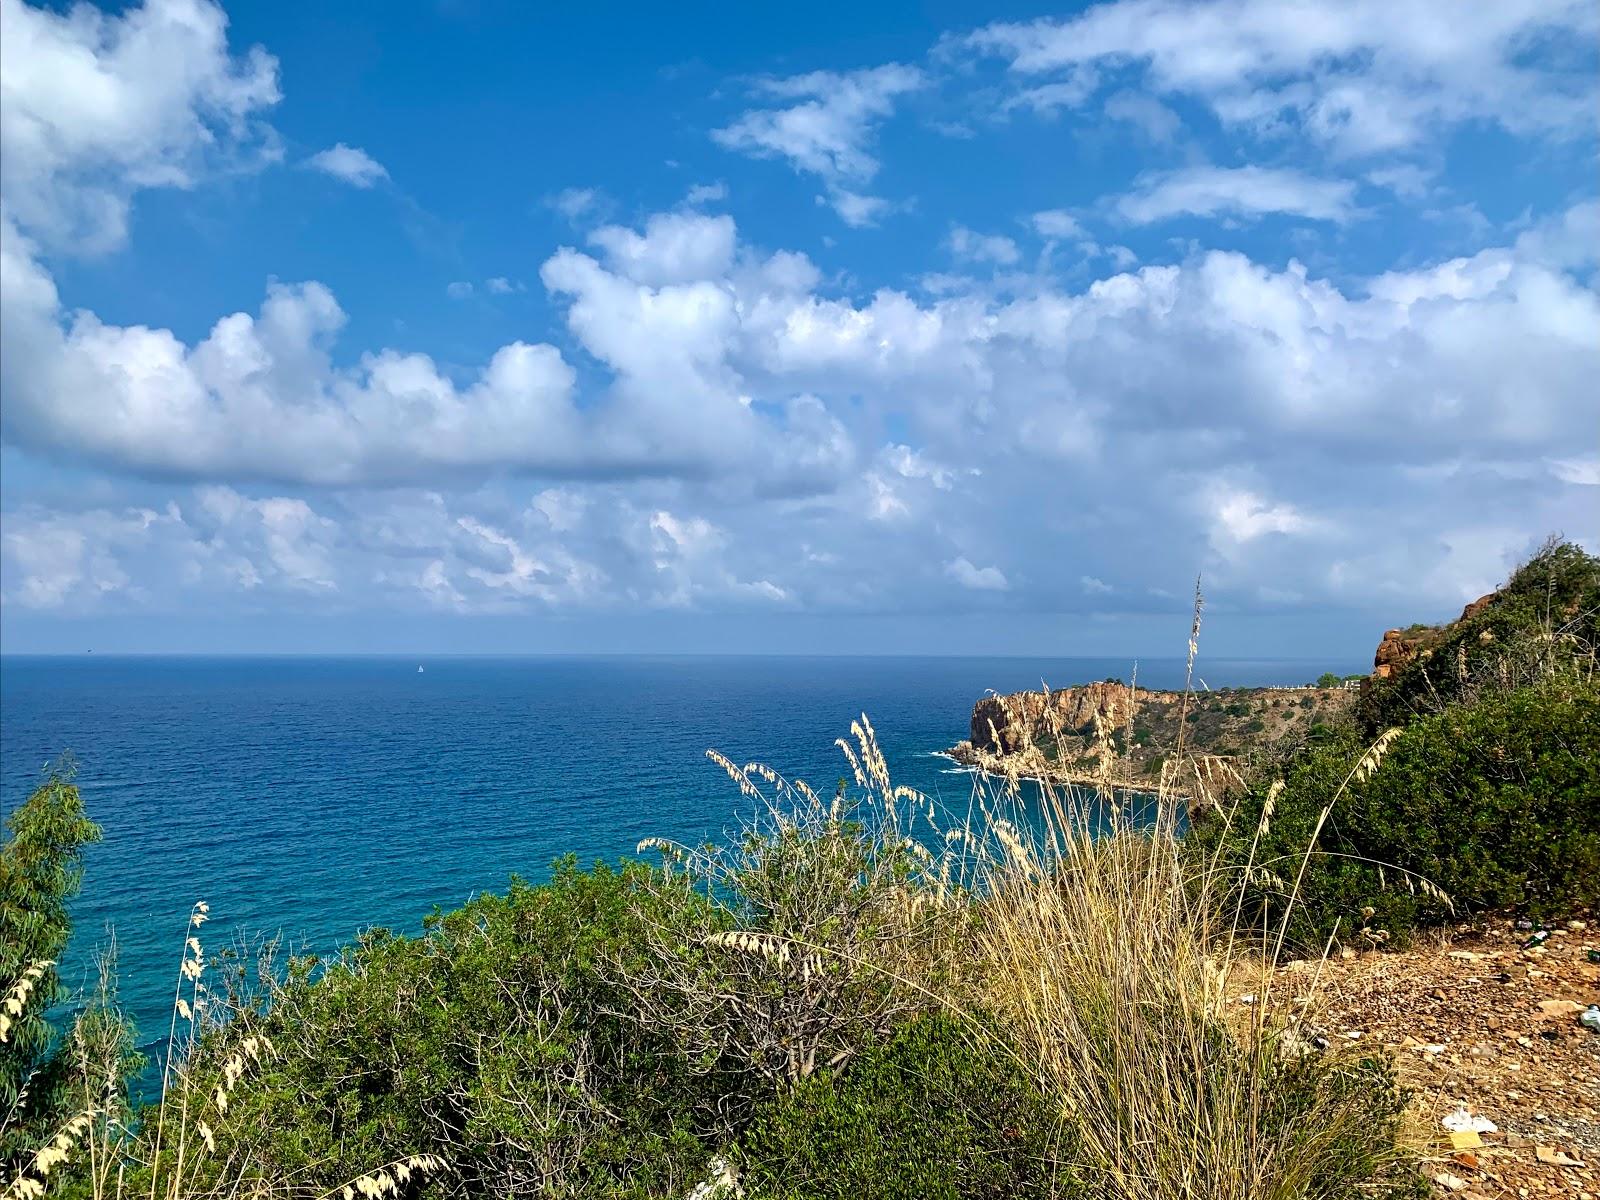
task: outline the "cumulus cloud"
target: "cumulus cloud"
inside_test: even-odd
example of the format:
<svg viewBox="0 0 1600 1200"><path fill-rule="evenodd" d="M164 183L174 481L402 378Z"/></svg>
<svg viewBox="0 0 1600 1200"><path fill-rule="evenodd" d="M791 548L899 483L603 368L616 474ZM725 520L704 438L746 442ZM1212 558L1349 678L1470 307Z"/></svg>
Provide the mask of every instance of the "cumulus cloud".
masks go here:
<svg viewBox="0 0 1600 1200"><path fill-rule="evenodd" d="M277 140L261 115L279 100L277 60L258 47L237 56L228 50L225 13L207 0L151 0L114 17L86 4L61 15L17 0L0 0L0 172L8 214L46 244L91 253L115 248L125 239L130 197L140 187L190 187L207 171L258 163L278 156Z"/></svg>
<svg viewBox="0 0 1600 1200"><path fill-rule="evenodd" d="M666 213L650 216L642 232L619 226L605 226L591 234L588 241L602 249L611 268L635 282L652 286L721 278L733 263L735 244L735 223L730 216L707 218L696 214Z"/></svg>
<svg viewBox="0 0 1600 1200"><path fill-rule="evenodd" d="M559 602L570 596L678 604L916 605L932 575L1026 604L1100 595L1082 580L1097 579L1129 601L1171 582L1169 545L1195 545L1218 589L1248 589L1267 576L1303 596L1359 596L1399 565L1365 543L1374 527L1423 562L1441 539L1508 507L1540 527L1582 531L1590 470L1571 450L1593 439L1589 384L1600 372L1600 301L1576 276L1593 269L1592 213L1583 205L1498 249L1337 285L1297 264L1269 267L1238 253L1215 252L1102 278L1076 291L1043 284L1009 300L972 288L925 301L888 287L860 297L827 285L805 256L744 246L729 218L672 214L595 232L592 254L563 248L540 271L577 347L601 368L602 388L580 401L574 371L554 347L513 343L461 382L424 356L383 350L334 366L342 309L321 285L274 285L258 313L224 317L201 342L63 311L52 280L15 228L4 229L4 435L11 444L146 474L317 485L429 484L499 470L575 480L541 490L516 520L487 511L414 547L394 522L340 520L339 562L357 540L375 557L367 573L443 606ZM1475 576L1440 549L1433 586L1451 595ZM78 576L115 581L96 561L136 577L126 558L84 552ZM1075 514L1050 532L1061 552L1039 556L1040 514ZM632 548L584 565L576 548L619 543ZM344 595L350 580L306 570L301 591L326 578ZM1127 480L1161 476L1162 489L1128 489ZM327 528L307 522L300 537L326 540ZM886 422L898 436L865 452ZM627 563L651 562L648 587ZM590 504L600 486L622 498Z"/></svg>
<svg viewBox="0 0 1600 1200"><path fill-rule="evenodd" d="M349 146L341 142L310 157L305 161L308 167L338 179L360 189L366 189L390 178L387 169L361 149Z"/></svg>
<svg viewBox="0 0 1600 1200"><path fill-rule="evenodd" d="M786 159L795 170L816 176L827 186L829 199L843 220L854 226L872 224L885 210L885 202L854 190L874 177L880 166L871 149L879 123L893 113L898 98L925 86L925 78L918 68L896 64L844 73L824 71L757 82L756 93L778 102L779 107L751 109L711 136L722 147L756 157Z"/></svg>
<svg viewBox="0 0 1600 1200"><path fill-rule="evenodd" d="M365 354L353 368L335 367L332 349L346 316L329 290L319 283L271 286L259 313L227 315L200 342L188 346L168 330L108 325L89 312L66 313L32 243L8 220L0 217L0 320L7 352L0 367L5 437L16 444L134 472L208 479L267 479L322 484L387 483L481 470L540 471L558 475L706 474L745 460L802 489L808 473L826 481L854 456L847 434L817 399L791 392L773 409L757 412L727 359L739 320L727 282L735 235L730 218L656 218L642 234L611 228L595 235L615 269L570 250L547 262L543 277L554 294L573 298L569 321L584 346L616 371L612 402L578 410L573 370L553 346L518 342L500 348L468 384L459 384L426 355L386 349ZM775 281L793 274L781 258L768 265Z"/></svg>
<svg viewBox="0 0 1600 1200"><path fill-rule="evenodd" d="M1181 215L1208 217L1227 215L1251 218L1269 214L1285 214L1338 223L1350 220L1355 214L1354 202L1355 184L1347 180L1318 179L1290 169L1249 166L1234 168L1198 166L1142 177L1131 192L1117 199L1114 210L1124 219L1137 224L1148 224Z"/></svg>
<svg viewBox="0 0 1600 1200"><path fill-rule="evenodd" d="M1491 122L1514 134L1565 136L1594 129L1596 92L1591 62L1583 55L1557 55L1555 64L1528 62L1529 47L1594 42L1600 16L1587 0L1523 1L1444 7L1426 1L1354 0L1337 8L1276 0L1211 0L1185 5L1163 0L1111 0L1070 18L990 25L965 39L970 49L1002 56L1021 79L1058 76L1062 83L1028 83L1028 93L1056 85L1072 92L1064 102L1076 107L1089 101L1105 77L1120 78L1127 67L1148 93L1193 97L1229 127L1270 136L1288 127L1339 152L1365 155L1410 150L1437 131L1471 121Z"/></svg>
<svg viewBox="0 0 1600 1200"><path fill-rule="evenodd" d="M315 611L327 604L380 606L391 611L514 612L533 607L555 611L678 609L710 605L768 610L794 603L789 590L740 562L724 531L698 512L655 508L622 488L609 484L581 498L549 488L520 503L483 491L450 497L437 493L360 493L337 500L245 492L218 485L185 491L164 506L50 511L31 505L8 512L0 544L5 604L42 612L167 611L197 602L224 606L263 601Z"/></svg>
<svg viewBox="0 0 1600 1200"><path fill-rule="evenodd" d="M1009 586L1006 576L995 566L977 567L964 556L956 558L945 564L945 573L964 588L980 591L1006 591Z"/></svg>
<svg viewBox="0 0 1600 1200"><path fill-rule="evenodd" d="M99 469L97 496L138 496L140 502L8 502L3 539L5 604L43 611L169 609L239 594L299 605L417 606L454 612L724 608L911 612L978 603L1028 610L1162 607L1195 569L1231 603L1363 603L1405 612L1493 581L1535 529L1594 534L1593 379L1600 376L1599 204L1520 224L1490 249L1364 274L1326 260L1184 248L1175 259L1096 246L1065 207L1025 217L1040 238L1080 248L1070 285L1041 269L1014 287L952 276L916 291L743 241L733 218L695 209L719 198L703 188L672 211L614 224L598 191L573 189L550 202L580 230L539 267L563 346L515 341L464 365L352 340L341 305L320 282L271 283L260 306L183 331L109 320L57 293L56 237L90 231L112 245L136 188L192 185L206 172L271 150L262 114L276 97L276 67L267 56L231 56L214 7L156 0L121 17L55 17L3 0L7 17L5 211L0 218L0 431L11 453ZM1395 119L1432 126L1460 119L1458 59L1505 48L1474 9L1454 47L1400 47L1394 63L1303 9L1295 19L1317 54L1287 47L1266 6L1235 0L1185 8L1124 0L1088 12L1062 51L1046 23L1004 41L1035 108L1083 105L1104 93L1111 118L1176 137L1159 96L1201 101L1228 125L1272 138L1296 130L1350 152L1373 130L1315 123L1339 73L1380 81L1434 62L1431 108L1396 108ZM875 191L879 128L924 77L898 67L759 83L763 101L717 135L726 146L812 175L843 220L866 225L890 207ZM1234 219L1277 213L1334 222L1355 216L1355 182L1258 167L1195 167L1145 176L1097 213L1143 224L1182 214ZM121 138L84 132L27 62L13 70L17 27L84 77L133 95ZM1171 79L1158 30L1191 34L1203 15L1214 76ZM1013 239L952 224L947 249L965 261L1013 266L1022 256ZM1397 195L1428 186L1420 172L1363 162L1360 175ZM1497 21L1530 37L1551 23L1511 4ZM502 296L523 286L500 276L459 286ZM142 56L188 64L170 78L140 66ZM1530 95L1562 97L1566 82L1527 82ZM1149 29L1115 26L1108 12L1146 16ZM1262 43L1268 64L1226 50Z"/></svg>

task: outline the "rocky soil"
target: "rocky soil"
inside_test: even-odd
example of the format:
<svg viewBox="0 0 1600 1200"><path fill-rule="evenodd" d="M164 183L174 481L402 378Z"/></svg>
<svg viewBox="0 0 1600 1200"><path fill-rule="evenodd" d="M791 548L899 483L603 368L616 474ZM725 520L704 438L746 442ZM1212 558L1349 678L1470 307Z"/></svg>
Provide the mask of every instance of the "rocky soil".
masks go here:
<svg viewBox="0 0 1600 1200"><path fill-rule="evenodd" d="M1600 1035L1580 1025L1578 1015L1586 1006L1600 1002L1600 965L1589 958L1600 951L1600 931L1588 921L1555 928L1543 948L1521 950L1531 934L1508 923L1459 929L1429 946L1394 952L1373 952L1320 964L1294 964L1298 971L1317 978L1319 1021L1329 1039L1381 1047L1394 1056L1404 1084L1414 1091L1415 1135L1437 1194L1468 1200L1557 1196L1600 1199ZM1494 1129L1473 1132L1483 1117Z"/></svg>

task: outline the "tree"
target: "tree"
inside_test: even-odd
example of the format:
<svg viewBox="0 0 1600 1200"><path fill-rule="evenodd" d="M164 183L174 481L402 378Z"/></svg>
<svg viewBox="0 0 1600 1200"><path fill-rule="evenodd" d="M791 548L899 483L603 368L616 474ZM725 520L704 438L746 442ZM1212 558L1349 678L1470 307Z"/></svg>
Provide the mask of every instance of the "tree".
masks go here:
<svg viewBox="0 0 1600 1200"><path fill-rule="evenodd" d="M1337 688L1342 686L1343 681L1342 677L1332 672L1325 672L1320 675L1316 681L1316 686L1320 688Z"/></svg>
<svg viewBox="0 0 1600 1200"><path fill-rule="evenodd" d="M85 815L69 757L48 767L42 784L6 819L6 840L0 851L0 1027L5 1033L0 1048L0 1163L6 1163L40 1122L48 1120L58 1065L55 1061L55 1038L45 1014L60 997L61 985L55 966L72 932L67 903L81 888L84 847L100 839L101 829Z"/></svg>

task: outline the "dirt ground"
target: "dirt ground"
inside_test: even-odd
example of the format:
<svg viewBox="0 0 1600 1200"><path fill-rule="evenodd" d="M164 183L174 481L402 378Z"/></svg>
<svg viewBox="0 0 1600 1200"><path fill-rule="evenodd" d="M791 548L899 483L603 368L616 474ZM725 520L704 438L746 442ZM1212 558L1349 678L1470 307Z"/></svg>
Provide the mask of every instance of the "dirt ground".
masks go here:
<svg viewBox="0 0 1600 1200"><path fill-rule="evenodd" d="M1446 939L1402 951L1366 953L1320 964L1318 1020L1329 1040L1386 1046L1392 1053L1404 1083L1414 1092L1415 1136L1437 1193L1463 1200L1558 1196L1600 1200L1600 1035L1579 1024L1578 1012L1600 1001L1600 965L1589 961L1589 951L1600 951L1600 922L1575 921L1552 929L1544 947L1521 950L1531 933L1508 922L1455 931ZM1496 1130L1452 1135L1443 1121L1464 1109L1467 1116L1487 1118ZM1319 972L1317 963L1294 964L1307 976ZM1458 1116L1451 1125L1472 1124Z"/></svg>

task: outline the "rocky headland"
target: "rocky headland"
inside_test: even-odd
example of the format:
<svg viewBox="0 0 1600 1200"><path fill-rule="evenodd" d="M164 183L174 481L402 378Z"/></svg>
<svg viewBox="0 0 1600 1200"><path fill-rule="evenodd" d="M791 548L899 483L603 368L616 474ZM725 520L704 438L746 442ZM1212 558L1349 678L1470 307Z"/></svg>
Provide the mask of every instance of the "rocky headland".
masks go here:
<svg viewBox="0 0 1600 1200"><path fill-rule="evenodd" d="M988 695L974 704L969 737L948 751L956 761L991 772L1072 784L1102 784L1133 789L1156 788L1168 763L1175 762L1180 749L1220 784L1235 775L1243 760L1284 739L1301 737L1352 705L1357 691L1348 687L1293 687L1233 688L1191 693L1145 689L1111 680L1067 688ZM1168 784L1186 792L1184 781L1168 779Z"/></svg>
<svg viewBox="0 0 1600 1200"><path fill-rule="evenodd" d="M1059 689L985 695L973 705L969 737L948 750L955 761L996 774L1047 780L1053 783L1153 789L1163 782L1181 793L1191 793L1193 780L1177 776L1173 767L1182 755L1184 772L1202 771L1211 796L1227 792L1252 757L1291 745L1342 716L1381 685L1394 687L1402 675L1425 669L1435 654L1471 627L1475 638L1492 640L1493 634L1477 630L1475 618L1490 613L1498 591L1469 603L1456 620L1435 626L1421 625L1385 631L1376 649L1372 674L1331 687L1308 686L1208 689L1190 692L1143 689L1114 679Z"/></svg>

